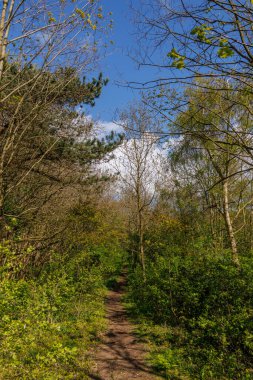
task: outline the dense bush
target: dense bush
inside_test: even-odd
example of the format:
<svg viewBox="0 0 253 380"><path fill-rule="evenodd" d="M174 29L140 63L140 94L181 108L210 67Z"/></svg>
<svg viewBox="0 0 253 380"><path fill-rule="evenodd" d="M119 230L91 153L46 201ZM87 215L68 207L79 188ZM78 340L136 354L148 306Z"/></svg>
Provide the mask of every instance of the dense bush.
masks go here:
<svg viewBox="0 0 253 380"><path fill-rule="evenodd" d="M21 379L37 380L80 379L85 379L89 366L87 353L92 341L96 338L105 326L104 313L105 280L118 269L119 263L114 265L113 258L116 254L111 259L110 268L103 267L102 248L97 253L93 251L81 252L74 254L72 259L66 260L63 255L52 254L52 262L46 265L38 278L34 279L11 278L12 257L16 255L6 243L1 249L1 258L3 263L0 287L0 342L1 346L0 359L0 379L6 380ZM27 250L22 254L27 255Z"/></svg>
<svg viewBox="0 0 253 380"><path fill-rule="evenodd" d="M147 266L146 282L144 282L137 270L129 279L129 297L134 306L137 313L145 319L146 323L142 329L143 334L149 336L155 345L152 362L159 370L163 370L167 377L173 379L253 379L253 371L253 259L242 259L241 270L237 269L226 256L220 257L208 255L203 255L188 256L183 259L178 255L169 258L159 257Z"/></svg>

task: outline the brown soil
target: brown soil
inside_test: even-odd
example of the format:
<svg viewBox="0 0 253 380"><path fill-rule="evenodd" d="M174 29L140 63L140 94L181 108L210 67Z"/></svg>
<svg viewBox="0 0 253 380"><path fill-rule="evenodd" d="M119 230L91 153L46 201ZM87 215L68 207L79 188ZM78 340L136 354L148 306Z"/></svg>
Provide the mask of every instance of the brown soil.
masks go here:
<svg viewBox="0 0 253 380"><path fill-rule="evenodd" d="M147 353L143 344L137 340L136 336L134 336L132 324L127 319L126 312L121 304L125 282L124 276L119 280L118 289L109 293L107 300L107 307L108 329L107 333L103 336L101 345L99 346L94 359L96 364L92 374L90 374L90 379L99 380L130 380L134 379L145 380L158 380L158 378L152 371L145 361L145 357Z"/></svg>

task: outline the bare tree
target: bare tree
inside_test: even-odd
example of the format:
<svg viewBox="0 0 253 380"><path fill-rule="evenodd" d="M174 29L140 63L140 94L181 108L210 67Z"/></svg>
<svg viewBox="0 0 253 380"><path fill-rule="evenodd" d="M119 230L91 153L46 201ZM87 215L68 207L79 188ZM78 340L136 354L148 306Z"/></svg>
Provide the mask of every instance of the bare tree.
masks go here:
<svg viewBox="0 0 253 380"><path fill-rule="evenodd" d="M162 84L183 83L189 84L195 82L196 78L228 78L237 84L238 90L247 87L252 93L252 71L253 53L252 36L253 7L251 1L224 0L213 0L209 1L203 0L192 1L184 0L173 1L167 0L157 0L153 1L142 1L140 6L135 9L136 22L139 33L141 49L139 63L161 69L165 73L147 82L147 88Z"/></svg>
<svg viewBox="0 0 253 380"><path fill-rule="evenodd" d="M127 207L129 210L130 218L133 222L133 228L138 236L138 259L142 267L144 279L146 270L145 257L145 232L148 222L148 213L155 199L159 177L159 173L162 169L162 162L161 155L157 146L157 140L152 131L154 128L154 123L151 118L151 116L143 105L136 107L132 107L127 111L120 115L120 125L124 130L126 138L118 149L116 161L117 170L120 175L120 180L122 188L121 194L127 203Z"/></svg>
<svg viewBox="0 0 253 380"><path fill-rule="evenodd" d="M252 162L252 133L250 127L252 120L252 62L253 54L252 35L253 7L250 1L215 0L207 1L198 0L193 2L186 0L180 1L158 0L154 1L143 1L140 6L136 7L136 22L140 40L140 53L137 59L139 64L156 70L153 78L144 83L137 83L131 82L130 85L137 88L156 89L149 103L156 111L170 119L169 122L173 123L175 110L184 110L186 103L190 104L191 98L186 99L182 94L189 87L203 90L203 102L209 91L219 93L218 97L226 104L230 101L230 106L237 110L237 114L244 118L245 128L236 130L234 121L228 119L223 123L230 126L226 133L230 135L230 144L241 147L241 154L236 158L244 160L248 156ZM173 92L177 91L178 95L174 102L163 96L169 87ZM157 101L160 97L160 107L154 106L153 100ZM217 132L223 127L213 126L213 130ZM202 111L207 111L208 106L206 102ZM209 111L215 113L215 109L209 108ZM171 130L167 129L167 133L171 134ZM227 112L224 112L224 120ZM203 107L200 102L199 107Z"/></svg>

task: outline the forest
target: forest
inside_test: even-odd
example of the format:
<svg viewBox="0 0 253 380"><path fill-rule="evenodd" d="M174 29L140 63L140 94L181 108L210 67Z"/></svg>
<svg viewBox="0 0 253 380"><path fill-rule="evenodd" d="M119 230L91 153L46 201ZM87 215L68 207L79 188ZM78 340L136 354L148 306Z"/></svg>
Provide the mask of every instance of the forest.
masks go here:
<svg viewBox="0 0 253 380"><path fill-rule="evenodd" d="M86 380L152 380L159 379L182 380L253 380L253 38L253 0L140 0L136 2L93 0L1 0L0 15L0 380ZM129 69L129 75L116 83L112 65L107 73L103 59L112 62L115 48L111 35L117 26L126 22L122 10L126 4L135 42L131 51L122 55L122 60L131 59L136 69ZM110 101L115 111L110 120L110 129L103 128L103 113L99 119L92 116L101 101L106 109ZM117 97L108 95L116 86L125 105L118 108ZM119 39L131 39L125 29Z"/></svg>

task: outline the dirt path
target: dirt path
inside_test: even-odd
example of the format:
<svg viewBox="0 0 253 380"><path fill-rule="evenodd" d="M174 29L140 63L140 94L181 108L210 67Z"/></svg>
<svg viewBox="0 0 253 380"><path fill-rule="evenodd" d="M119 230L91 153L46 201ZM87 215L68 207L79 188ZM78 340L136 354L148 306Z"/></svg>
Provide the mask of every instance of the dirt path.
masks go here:
<svg viewBox="0 0 253 380"><path fill-rule="evenodd" d="M122 277L119 283L119 288L115 291L110 291L107 301L107 316L109 323L108 330L105 336L103 337L102 342L95 354L95 358L96 366L89 378L96 380L130 380L134 379L145 380L158 380L158 377L153 374L151 368L146 364L144 359L147 352L145 350L144 345L137 340L133 333L133 327L129 321L127 320L126 313L121 303L125 279Z"/></svg>

